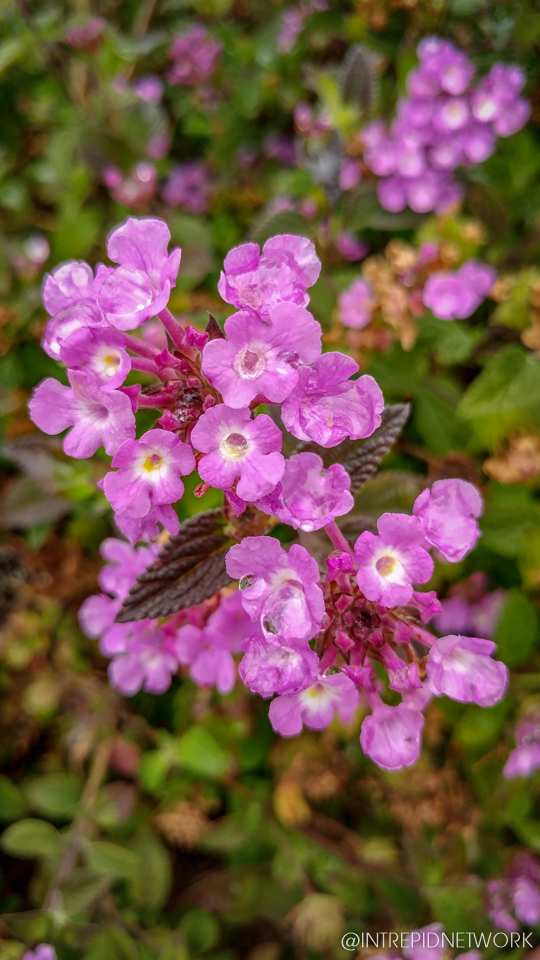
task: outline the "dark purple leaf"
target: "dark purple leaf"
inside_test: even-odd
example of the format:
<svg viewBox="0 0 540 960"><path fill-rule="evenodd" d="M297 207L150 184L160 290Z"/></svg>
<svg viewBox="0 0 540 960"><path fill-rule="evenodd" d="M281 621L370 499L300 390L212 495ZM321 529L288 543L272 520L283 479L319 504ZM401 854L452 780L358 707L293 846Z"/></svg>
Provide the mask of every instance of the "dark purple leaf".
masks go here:
<svg viewBox="0 0 540 960"><path fill-rule="evenodd" d="M178 534L167 543L156 560L139 578L129 593L117 618L118 622L122 622L166 616L204 601L229 582L224 559L232 541L225 528L225 518L222 509L216 509L195 516L186 521Z"/></svg>
<svg viewBox="0 0 540 960"><path fill-rule="evenodd" d="M205 332L208 334L209 340L218 339L223 339L225 336L224 332L215 318L212 314L209 314L209 319L205 329Z"/></svg>

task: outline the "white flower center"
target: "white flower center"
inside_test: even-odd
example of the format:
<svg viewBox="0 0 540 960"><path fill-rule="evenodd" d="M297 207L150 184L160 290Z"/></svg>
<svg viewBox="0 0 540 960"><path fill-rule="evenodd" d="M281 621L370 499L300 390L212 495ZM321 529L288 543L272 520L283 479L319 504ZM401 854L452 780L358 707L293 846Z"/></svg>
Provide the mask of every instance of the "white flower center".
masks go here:
<svg viewBox="0 0 540 960"><path fill-rule="evenodd" d="M266 360L265 356L266 350L266 345L259 343L252 343L245 346L237 355L234 362L235 369L242 379L252 380L260 376L266 370Z"/></svg>
<svg viewBox="0 0 540 960"><path fill-rule="evenodd" d="M386 547L374 557L374 564L377 574L383 579L391 583L399 583L403 581L404 569L401 560L398 554L387 547Z"/></svg>
<svg viewBox="0 0 540 960"><path fill-rule="evenodd" d="M106 377L111 377L116 374L121 363L121 355L119 351L110 347L102 347L96 354L94 366L99 373Z"/></svg>
<svg viewBox="0 0 540 960"><path fill-rule="evenodd" d="M238 432L233 431L222 439L220 443L220 452L223 458L230 461L238 461L244 459L250 451L250 444L248 438L244 435Z"/></svg>

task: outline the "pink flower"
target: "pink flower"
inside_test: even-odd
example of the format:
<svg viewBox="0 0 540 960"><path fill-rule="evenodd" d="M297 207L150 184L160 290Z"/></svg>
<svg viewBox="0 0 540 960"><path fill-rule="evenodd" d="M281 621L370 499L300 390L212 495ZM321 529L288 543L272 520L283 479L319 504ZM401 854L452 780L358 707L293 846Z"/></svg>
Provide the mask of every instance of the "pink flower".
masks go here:
<svg viewBox="0 0 540 960"><path fill-rule="evenodd" d="M225 324L225 339L209 340L203 351L202 368L209 380L221 393L226 404L231 407L240 408L248 405L258 396L272 402L282 402L291 392L297 384L299 375L297 367L301 363L310 363L320 354L321 328L308 311L292 303L278 303L269 309L270 324L264 323L252 313L237 313L228 318Z"/></svg>
<svg viewBox="0 0 540 960"><path fill-rule="evenodd" d="M21 960L57 960L57 955L53 945L42 943L32 948L34 949L25 952L22 956Z"/></svg>
<svg viewBox="0 0 540 960"><path fill-rule="evenodd" d="M122 385L131 370L131 360L125 348L125 340L121 333L114 330L100 327L78 328L60 343L60 357L67 367L86 371L96 377L104 390L114 389Z"/></svg>
<svg viewBox="0 0 540 960"><path fill-rule="evenodd" d="M366 326L371 320L372 302L372 294L370 285L363 279L357 280L340 295L338 303L338 310L340 322L345 326L356 329L360 329Z"/></svg>
<svg viewBox="0 0 540 960"><path fill-rule="evenodd" d="M519 929L519 922L528 926L536 926L540 920L540 865L532 855L527 853L518 853L509 864L502 878L492 880L487 884L488 906L488 913L493 923L500 929L515 931Z"/></svg>
<svg viewBox="0 0 540 960"><path fill-rule="evenodd" d="M177 85L195 86L207 80L215 70L222 47L221 43L209 34L204 26L197 24L176 37L170 47L169 56L174 62L167 77L170 83Z"/></svg>
<svg viewBox="0 0 540 960"><path fill-rule="evenodd" d="M174 503L182 498L184 486L180 476L191 473L195 467L195 461L191 448L167 430L154 429L146 432L139 440L127 440L116 452L112 461L113 471L108 472L103 481L103 490L117 513L135 519L144 518L151 512L152 508Z"/></svg>
<svg viewBox="0 0 540 960"><path fill-rule="evenodd" d="M171 290L175 285L181 258L181 250L177 247L169 254L170 231L164 221L151 218L129 218L109 235L107 247L108 255L112 261L120 265L116 268L100 267L97 274L98 301L106 317L111 324L123 330L132 330L145 320L156 315L167 306Z"/></svg>
<svg viewBox="0 0 540 960"><path fill-rule="evenodd" d="M295 692L314 682L319 673L319 661L317 655L308 648L302 649L291 648L266 641L261 637L254 637L248 642L244 656L239 665L239 672L241 680L248 689L266 699L275 694L287 694Z"/></svg>
<svg viewBox="0 0 540 960"><path fill-rule="evenodd" d="M253 631L253 624L242 607L240 591L223 597L218 608L209 618L203 629L187 623L177 631L175 639L175 651L180 664L189 666L192 679L200 686L215 686L220 693L228 693L234 686L236 675L236 669L232 653L243 650Z"/></svg>
<svg viewBox="0 0 540 960"><path fill-rule="evenodd" d="M473 261L464 264L457 272L437 271L428 278L423 291L423 302L437 318L446 320L463 319L470 316L479 306L491 288L495 280L496 273L491 267Z"/></svg>
<svg viewBox="0 0 540 960"><path fill-rule="evenodd" d="M53 318L64 310L84 301L92 301L94 294L94 275L90 266L85 261L67 261L56 268L52 273L45 276L42 293L43 303L48 314Z"/></svg>
<svg viewBox="0 0 540 960"><path fill-rule="evenodd" d="M192 213L203 213L207 210L210 191L210 183L209 172L206 164L199 161L192 161L178 165L171 171L162 191L163 200L171 207L181 207Z"/></svg>
<svg viewBox="0 0 540 960"><path fill-rule="evenodd" d="M285 462L285 471L275 490L257 504L258 508L276 517L282 522L301 530L310 531L321 529L334 518L348 513L355 503L350 492L350 478L345 468L338 464L324 468L322 459L316 454L306 452L294 455Z"/></svg>
<svg viewBox="0 0 540 960"><path fill-rule="evenodd" d="M103 331L110 329L97 302L90 300L81 300L81 301L63 309L47 322L42 340L42 346L45 352L53 359L60 359L63 342L76 331L90 328L95 329L99 328Z"/></svg>
<svg viewBox="0 0 540 960"><path fill-rule="evenodd" d="M362 723L360 741L363 752L382 768L389 770L398 770L412 765L417 761L420 751L424 719L422 713L405 703L392 707L381 703L372 714L367 716Z"/></svg>
<svg viewBox="0 0 540 960"><path fill-rule="evenodd" d="M477 704L484 707L492 706L502 698L505 692L508 680L508 669L502 662L492 659L491 655L495 649L495 644L487 639L450 635L436 640L429 652L426 667L431 688L436 695L445 695L460 702Z"/></svg>
<svg viewBox="0 0 540 960"><path fill-rule="evenodd" d="M314 442L324 447L336 446L346 439L361 439L369 436L380 426L384 400L381 390L372 376L365 375L356 380L351 380L352 375L358 371L358 366L352 358L340 353L325 353L309 367L299 370L298 384L285 400L282 409L282 420L288 431L301 440Z"/></svg>
<svg viewBox="0 0 540 960"><path fill-rule="evenodd" d="M512 779L516 777L526 777L532 775L540 766L540 719L538 715L531 714L523 719L517 727L515 736L517 745L510 754L503 769L503 776L508 779Z"/></svg>
<svg viewBox="0 0 540 960"><path fill-rule="evenodd" d="M54 379L48 378L41 382L34 391L29 404L30 416L34 423L47 434L55 435L71 427L64 440L63 448L66 454L77 459L84 459L93 455L102 444L109 455L114 454L120 445L135 434L135 420L130 400L125 394L117 390L103 391L97 379L81 371L69 371L70 388L64 386Z"/></svg>
<svg viewBox="0 0 540 960"><path fill-rule="evenodd" d="M282 736L295 736L301 732L303 725L311 729L320 730L328 726L336 714L345 725L351 723L359 704L359 695L353 682L343 672L329 675L321 675L316 682L300 692L278 696L271 702L269 710L269 720L274 730Z"/></svg>
<svg viewBox="0 0 540 960"><path fill-rule="evenodd" d="M142 689L152 694L161 694L169 688L173 674L177 671L178 663L171 637L153 623L148 621L140 621L135 624L120 625L130 629L129 642L126 642L123 650L118 651L109 665L108 672L111 685L120 691L124 696L133 696Z"/></svg>
<svg viewBox="0 0 540 960"><path fill-rule="evenodd" d="M403 514L385 513L377 521L378 536L366 531L358 537L354 549L359 568L356 577L358 585L367 599L380 603L384 608L405 605L410 602L414 595L413 587L414 583L426 583L433 573L433 561L424 547L424 537L420 523L416 518Z"/></svg>
<svg viewBox="0 0 540 960"><path fill-rule="evenodd" d="M475 545L479 536L479 530L477 519L483 512L483 503L481 495L474 485L461 479L437 480L431 488L423 491L417 498L413 507L413 512L420 522L426 539L435 548L450 562L459 562Z"/></svg>
<svg viewBox="0 0 540 960"><path fill-rule="evenodd" d="M232 490L235 485L237 495L245 501L254 501L269 493L283 476L285 462L281 453L282 441L281 431L270 417L263 414L253 418L249 409L235 409L219 404L206 411L199 419L191 433L191 441L196 450L202 451L203 455L198 462L198 470L201 477L208 484L219 489Z"/></svg>
<svg viewBox="0 0 540 960"><path fill-rule="evenodd" d="M242 310L252 310L267 321L272 307L284 302L305 306L310 302L306 291L318 280L321 265L312 242L304 237L284 234L274 236L266 241L261 251L258 244L246 243L232 249L226 256L218 287L219 293L225 301Z"/></svg>
<svg viewBox="0 0 540 960"><path fill-rule="evenodd" d="M320 631L325 610L323 595L319 585L320 575L317 563L304 547L294 544L287 553L276 538L260 536L245 538L229 550L226 559L227 572L231 578L239 580L243 607L251 620L258 623L264 635L277 643L297 641L308 641Z"/></svg>

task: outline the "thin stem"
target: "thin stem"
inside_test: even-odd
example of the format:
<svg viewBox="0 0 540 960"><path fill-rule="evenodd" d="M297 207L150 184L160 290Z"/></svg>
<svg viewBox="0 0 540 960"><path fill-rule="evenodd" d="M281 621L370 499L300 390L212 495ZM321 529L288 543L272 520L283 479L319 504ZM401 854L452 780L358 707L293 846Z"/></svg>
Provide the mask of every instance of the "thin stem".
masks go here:
<svg viewBox="0 0 540 960"><path fill-rule="evenodd" d="M123 333L126 347L135 353L141 356L149 359L153 359L159 351L156 351L154 348L147 345L141 340L126 333Z"/></svg>
<svg viewBox="0 0 540 960"><path fill-rule="evenodd" d="M136 359L132 359L131 366L132 370L137 370L143 372L152 374L156 376L160 376L160 371L154 362L146 358L140 358Z"/></svg>
<svg viewBox="0 0 540 960"><path fill-rule="evenodd" d="M184 348L184 343L179 331L182 325L166 307L158 315L165 328L174 344L183 352Z"/></svg>
<svg viewBox="0 0 540 960"><path fill-rule="evenodd" d="M337 525L335 521L333 520L325 525L324 529L333 545L337 549L345 552L352 553L352 549L348 541Z"/></svg>

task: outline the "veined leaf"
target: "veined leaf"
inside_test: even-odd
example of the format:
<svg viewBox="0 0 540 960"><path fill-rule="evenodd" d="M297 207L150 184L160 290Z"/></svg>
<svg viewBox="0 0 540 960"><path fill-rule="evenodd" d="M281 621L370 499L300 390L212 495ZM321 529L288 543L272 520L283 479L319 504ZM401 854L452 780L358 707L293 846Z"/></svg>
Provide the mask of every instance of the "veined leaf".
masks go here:
<svg viewBox="0 0 540 960"><path fill-rule="evenodd" d="M221 509L215 509L192 517L184 523L179 533L168 542L156 560L139 578L129 593L117 618L118 623L170 615L186 607L201 603L228 583L230 579L226 573L224 557L232 542L225 529L225 519Z"/></svg>

